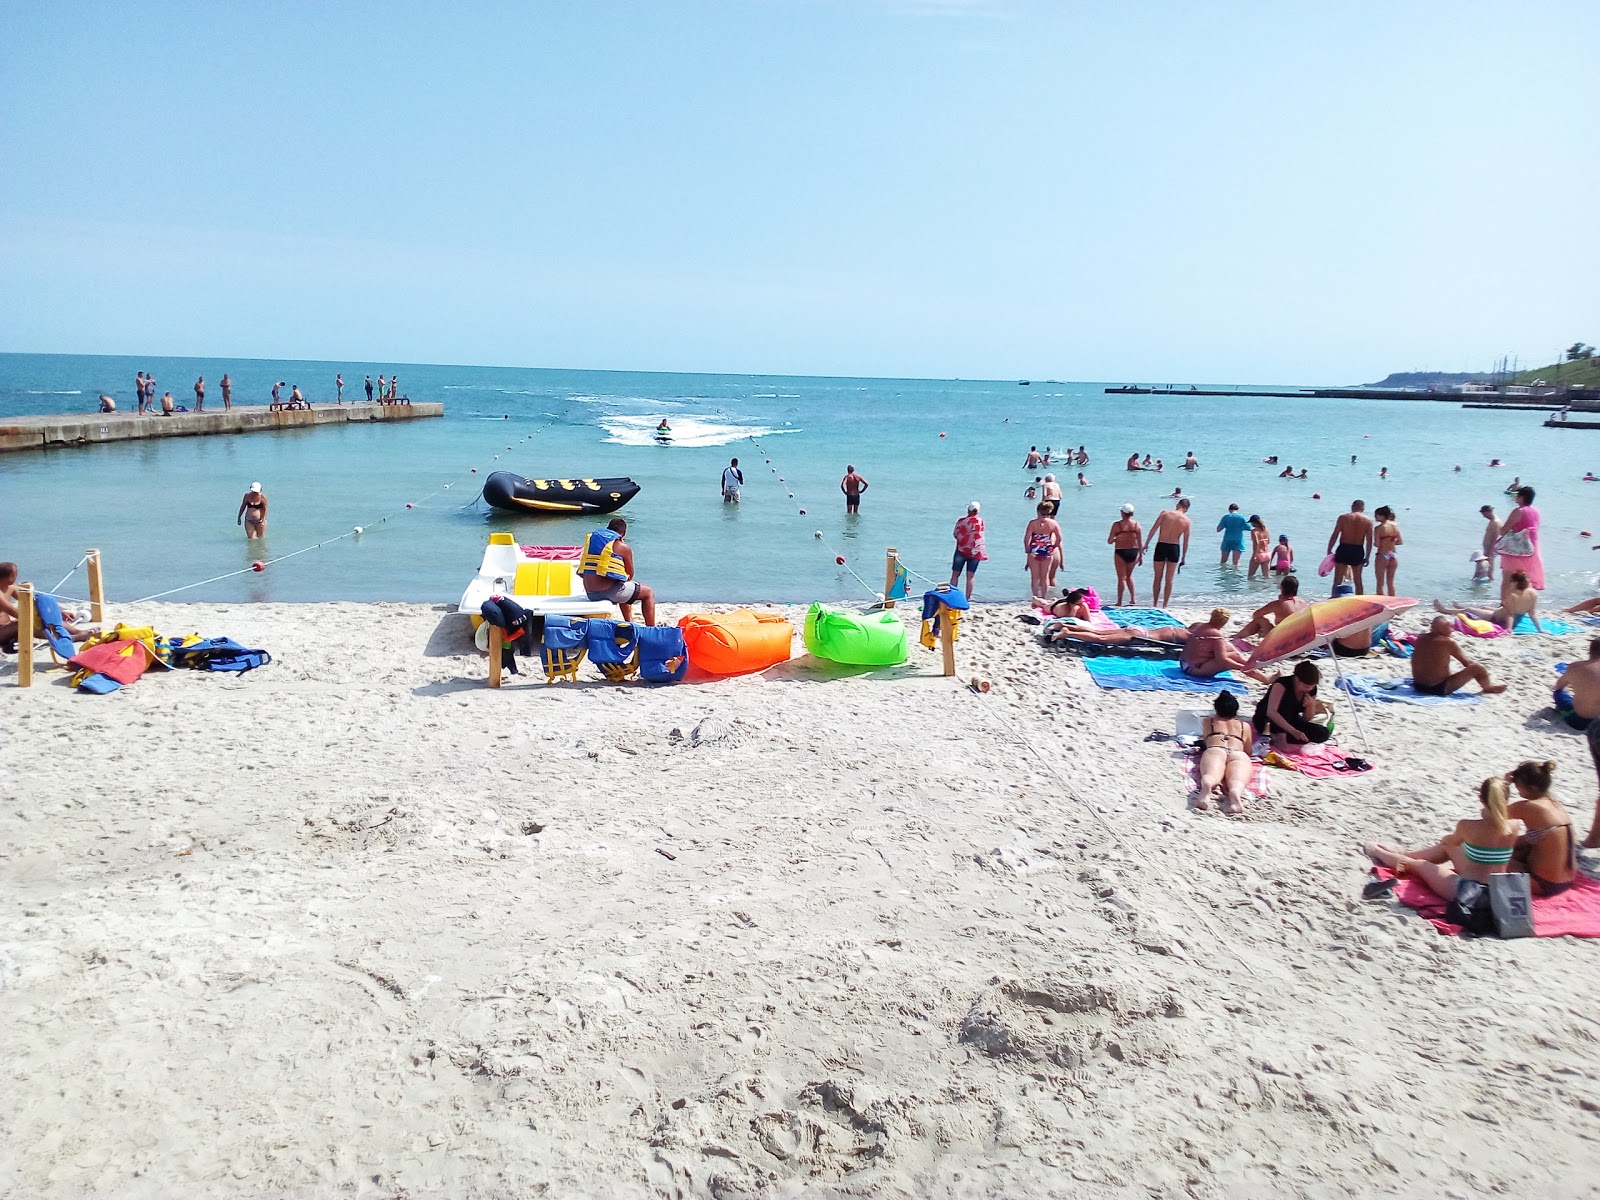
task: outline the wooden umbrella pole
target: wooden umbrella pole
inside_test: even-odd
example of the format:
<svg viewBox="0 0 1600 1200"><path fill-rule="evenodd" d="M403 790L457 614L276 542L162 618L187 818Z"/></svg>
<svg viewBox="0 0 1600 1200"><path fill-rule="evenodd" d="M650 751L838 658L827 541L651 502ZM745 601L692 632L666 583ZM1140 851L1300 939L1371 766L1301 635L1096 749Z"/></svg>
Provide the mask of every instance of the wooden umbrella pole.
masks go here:
<svg viewBox="0 0 1600 1200"><path fill-rule="evenodd" d="M19 687L30 687L33 680L33 644L35 635L36 617L34 590L32 582L20 582L16 589L18 616L18 668L17 683Z"/></svg>
<svg viewBox="0 0 1600 1200"><path fill-rule="evenodd" d="M90 623L103 623L104 595L100 551L97 547L86 550L88 587L90 604Z"/></svg>

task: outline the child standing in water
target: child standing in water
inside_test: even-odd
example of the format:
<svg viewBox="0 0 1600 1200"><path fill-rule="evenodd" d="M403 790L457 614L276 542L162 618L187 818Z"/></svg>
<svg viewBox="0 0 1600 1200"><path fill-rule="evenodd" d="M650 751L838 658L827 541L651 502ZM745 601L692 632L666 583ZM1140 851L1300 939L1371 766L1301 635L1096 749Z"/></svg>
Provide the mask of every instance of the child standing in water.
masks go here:
<svg viewBox="0 0 1600 1200"><path fill-rule="evenodd" d="M1279 535L1277 542L1272 554L1272 571L1278 575L1288 575L1293 569L1294 555L1287 535Z"/></svg>
<svg viewBox="0 0 1600 1200"><path fill-rule="evenodd" d="M1374 552L1375 594L1395 596L1394 578L1397 565L1396 548L1404 542L1391 507L1385 505L1379 507L1375 512L1378 522L1374 530Z"/></svg>

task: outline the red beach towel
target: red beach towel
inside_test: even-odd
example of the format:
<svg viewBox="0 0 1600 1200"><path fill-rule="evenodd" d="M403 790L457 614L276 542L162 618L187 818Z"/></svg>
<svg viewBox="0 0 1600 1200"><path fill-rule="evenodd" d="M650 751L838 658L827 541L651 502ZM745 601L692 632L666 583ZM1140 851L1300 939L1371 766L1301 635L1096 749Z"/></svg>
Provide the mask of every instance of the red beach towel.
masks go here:
<svg viewBox="0 0 1600 1200"><path fill-rule="evenodd" d="M104 675L126 686L137 680L148 668L151 661L150 652L143 642L135 640L120 640L101 643L83 650L69 660L71 664Z"/></svg>
<svg viewBox="0 0 1600 1200"><path fill-rule="evenodd" d="M1572 887L1557 895L1546 897L1535 896L1532 901L1535 935L1539 937L1565 936L1600 937L1600 882L1579 874ZM1443 920L1447 905L1425 884L1416 879L1400 878L1393 892L1395 899L1415 910L1441 933L1448 935L1460 935L1461 927ZM1386 867L1374 866L1371 875L1380 880L1394 879L1394 873Z"/></svg>

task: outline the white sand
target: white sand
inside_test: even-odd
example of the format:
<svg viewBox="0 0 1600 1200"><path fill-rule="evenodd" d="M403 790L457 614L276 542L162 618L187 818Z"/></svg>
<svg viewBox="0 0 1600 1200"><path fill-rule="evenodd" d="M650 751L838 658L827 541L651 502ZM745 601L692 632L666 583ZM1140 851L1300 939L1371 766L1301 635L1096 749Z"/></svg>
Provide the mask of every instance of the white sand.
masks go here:
<svg viewBox="0 0 1600 1200"><path fill-rule="evenodd" d="M976 611L960 648L962 671L995 681L982 698L937 674L937 657L917 649L904 669L851 675L804 658L764 676L663 688L517 683L497 693L483 687L484 662L441 628L445 609L395 605L147 606L129 616L269 647L278 662L241 679L174 671L105 698L72 695L52 671L29 693L14 688L14 659L0 669L6 1119L0 1190L6 1196L1055 1195L1194 1194L1600 1195L1600 942L1447 939L1392 902L1361 902L1363 838L1424 844L1473 811L1477 780L1530 756L1553 758L1581 831L1592 813L1596 782L1581 740L1541 719L1552 660L1582 656L1585 638L1509 638L1472 647L1513 689L1476 707L1366 709L1377 775L1322 783L1275 772L1273 796L1240 820L1190 811L1170 746L1141 740L1205 698L1098 691L1076 661L1038 648L1011 608ZM1398 675L1401 663L1378 659L1359 670Z"/></svg>

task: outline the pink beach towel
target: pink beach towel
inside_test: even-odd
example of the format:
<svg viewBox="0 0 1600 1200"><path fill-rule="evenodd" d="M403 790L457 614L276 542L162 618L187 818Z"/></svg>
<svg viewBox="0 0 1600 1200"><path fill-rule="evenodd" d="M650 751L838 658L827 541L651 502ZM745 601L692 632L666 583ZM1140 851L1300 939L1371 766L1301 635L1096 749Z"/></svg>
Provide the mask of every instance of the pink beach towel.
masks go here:
<svg viewBox="0 0 1600 1200"><path fill-rule="evenodd" d="M1533 918L1536 937L1565 936L1600 937L1600 882L1580 875L1569 889L1555 896L1532 898ZM1462 928L1443 919L1448 904L1436 895L1427 885L1416 879L1402 878L1396 884L1393 895L1396 899L1415 910L1442 934L1459 935ZM1371 875L1380 880L1394 879L1394 873L1386 867L1374 866Z"/></svg>
<svg viewBox="0 0 1600 1200"><path fill-rule="evenodd" d="M1355 778L1371 775L1372 771L1354 771L1345 766L1346 752L1330 741L1322 744L1310 743L1290 748L1274 747L1275 753L1290 764L1296 771L1309 778Z"/></svg>
<svg viewBox="0 0 1600 1200"><path fill-rule="evenodd" d="M1254 758L1252 774L1246 786L1246 792L1260 798L1269 797L1268 769L1263 761ZM1185 754L1180 761L1180 770L1185 781L1187 791L1194 792L1198 787L1198 756Z"/></svg>

